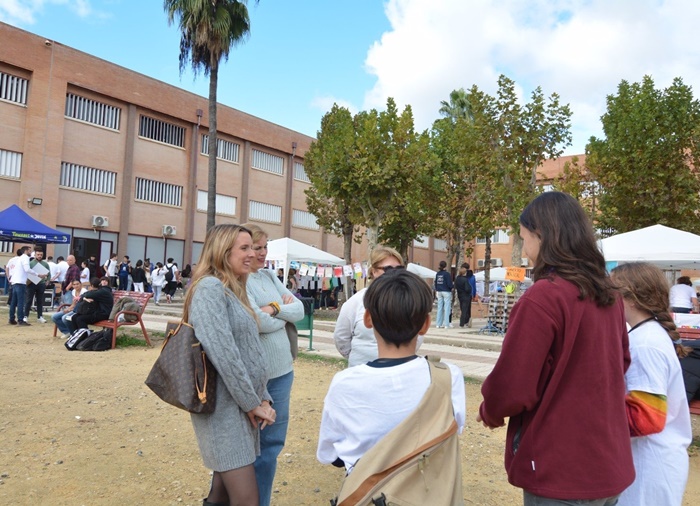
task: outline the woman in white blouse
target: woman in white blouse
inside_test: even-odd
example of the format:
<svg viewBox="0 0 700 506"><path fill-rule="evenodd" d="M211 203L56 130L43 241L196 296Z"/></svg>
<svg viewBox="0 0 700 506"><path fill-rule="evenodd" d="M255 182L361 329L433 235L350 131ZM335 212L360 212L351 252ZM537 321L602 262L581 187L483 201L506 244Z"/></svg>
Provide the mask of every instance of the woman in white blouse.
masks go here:
<svg viewBox="0 0 700 506"><path fill-rule="evenodd" d="M348 363L350 367L368 362L377 359L378 355L377 345L373 330L367 328L364 324L364 296L367 288L359 291L342 305L335 327L334 336L335 345L341 355L348 359ZM393 269L405 269L402 257L395 249L380 245L373 250L370 256L369 278L374 279ZM423 336L418 337L417 350L422 343Z"/></svg>

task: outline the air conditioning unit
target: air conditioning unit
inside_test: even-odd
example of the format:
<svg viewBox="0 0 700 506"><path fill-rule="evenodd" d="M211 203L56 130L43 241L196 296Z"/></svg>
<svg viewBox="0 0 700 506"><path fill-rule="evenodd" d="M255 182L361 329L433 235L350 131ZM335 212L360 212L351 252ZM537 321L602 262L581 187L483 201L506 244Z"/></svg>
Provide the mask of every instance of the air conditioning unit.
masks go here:
<svg viewBox="0 0 700 506"><path fill-rule="evenodd" d="M483 268L485 265L485 260L481 259L479 260L477 260L477 268Z"/></svg>
<svg viewBox="0 0 700 506"><path fill-rule="evenodd" d="M521 267L525 267L529 266L529 259L526 257L522 257L521 260Z"/></svg>
<svg viewBox="0 0 700 506"><path fill-rule="evenodd" d="M97 228L102 228L107 227L109 226L109 222L108 217L105 216L93 215L91 220L92 226L92 227Z"/></svg>
<svg viewBox="0 0 700 506"><path fill-rule="evenodd" d="M502 259L498 258L492 258L491 261L491 266L494 267L501 267L503 264Z"/></svg>
<svg viewBox="0 0 700 506"><path fill-rule="evenodd" d="M171 225L163 225L162 228L162 235L165 236L175 236L176 234L176 227Z"/></svg>

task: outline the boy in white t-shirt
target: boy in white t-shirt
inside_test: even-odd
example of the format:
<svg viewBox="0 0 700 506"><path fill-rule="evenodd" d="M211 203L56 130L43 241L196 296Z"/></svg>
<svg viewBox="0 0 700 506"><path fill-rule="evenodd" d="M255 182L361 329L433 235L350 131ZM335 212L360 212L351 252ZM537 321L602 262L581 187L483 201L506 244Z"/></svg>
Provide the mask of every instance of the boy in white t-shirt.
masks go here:
<svg viewBox="0 0 700 506"><path fill-rule="evenodd" d="M333 379L325 399L316 458L321 462L347 468L348 474L360 457L408 416L418 405L431 382L429 366L426 360L416 355L417 335L424 335L430 327L433 295L428 285L415 274L397 269L378 278L370 285L364 297L365 311L364 322L367 328L373 328L377 339L379 359L338 372ZM465 399L464 378L458 367L448 364L452 377L452 401L455 418L461 432L465 419Z"/></svg>

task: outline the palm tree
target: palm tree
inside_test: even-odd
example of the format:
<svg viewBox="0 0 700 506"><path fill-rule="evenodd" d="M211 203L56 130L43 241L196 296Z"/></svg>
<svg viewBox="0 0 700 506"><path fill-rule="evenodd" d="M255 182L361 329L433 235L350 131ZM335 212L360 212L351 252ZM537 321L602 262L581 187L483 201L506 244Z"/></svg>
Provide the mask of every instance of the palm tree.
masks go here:
<svg viewBox="0 0 700 506"><path fill-rule="evenodd" d="M209 157L208 174L207 230L214 226L215 222L217 156L217 93L219 65L222 59L227 60L231 47L245 39L250 34L250 23L246 4L248 0L164 0L164 9L168 16L168 21L171 25L177 19L181 32L179 65L181 75L190 62L195 75L202 70L209 79L209 130L208 153Z"/></svg>
<svg viewBox="0 0 700 506"><path fill-rule="evenodd" d="M468 97L468 93L462 87L458 90L453 90L450 94L450 98L449 102L442 100L439 112L442 116L450 119L454 122L459 118L466 119L473 121L474 117L471 108Z"/></svg>

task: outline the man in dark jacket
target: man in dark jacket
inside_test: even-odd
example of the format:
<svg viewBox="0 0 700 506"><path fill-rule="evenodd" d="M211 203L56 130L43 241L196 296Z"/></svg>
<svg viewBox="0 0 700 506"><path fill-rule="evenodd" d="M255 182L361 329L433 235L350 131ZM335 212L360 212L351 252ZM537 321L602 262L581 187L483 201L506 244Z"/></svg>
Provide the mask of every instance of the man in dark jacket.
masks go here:
<svg viewBox="0 0 700 506"><path fill-rule="evenodd" d="M78 305L90 304L91 311L85 313L76 306L76 314L73 315L69 325L73 331L79 328L87 328L89 324L108 319L113 305L113 295L111 289L107 286L102 285L99 278L95 277L91 279L91 289L82 295Z"/></svg>

